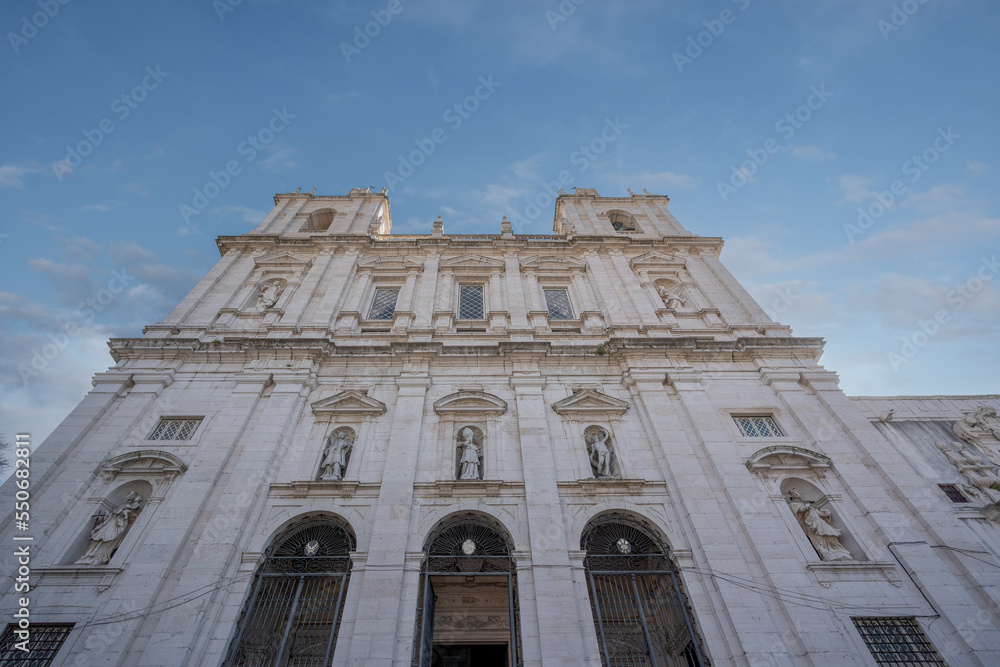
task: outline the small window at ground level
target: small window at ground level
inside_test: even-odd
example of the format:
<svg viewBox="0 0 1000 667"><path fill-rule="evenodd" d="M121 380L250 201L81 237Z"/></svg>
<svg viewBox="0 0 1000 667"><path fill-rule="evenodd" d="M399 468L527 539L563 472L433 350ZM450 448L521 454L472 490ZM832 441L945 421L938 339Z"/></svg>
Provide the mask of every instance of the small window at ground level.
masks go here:
<svg viewBox="0 0 1000 667"><path fill-rule="evenodd" d="M399 288L376 288L369 314L367 318L373 320L392 320L399 292Z"/></svg>
<svg viewBox="0 0 1000 667"><path fill-rule="evenodd" d="M556 320L566 320L573 319L573 315L568 295L568 290L565 288L543 288L549 317Z"/></svg>
<svg viewBox="0 0 1000 667"><path fill-rule="evenodd" d="M150 436L148 440L190 440L202 420L201 418L162 418Z"/></svg>
<svg viewBox="0 0 1000 667"><path fill-rule="evenodd" d="M72 629L73 624L41 624L32 622L29 628L23 631L13 624L8 624L0 640L0 667L44 667L51 664ZM23 640L20 632L30 632L27 641L28 652L23 651L18 647Z"/></svg>
<svg viewBox="0 0 1000 667"><path fill-rule="evenodd" d="M484 287L481 285L461 285L460 287L458 319L465 320L479 320L484 319L485 310L484 307Z"/></svg>
<svg viewBox="0 0 1000 667"><path fill-rule="evenodd" d="M920 666L946 665L913 617L861 617L852 619L865 643L871 652L877 664L898 667L915 665Z"/></svg>
<svg viewBox="0 0 1000 667"><path fill-rule="evenodd" d="M942 490L953 503L968 503L969 501L967 497L962 493L956 485L952 484L939 484L939 486Z"/></svg>
<svg viewBox="0 0 1000 667"><path fill-rule="evenodd" d="M733 417L741 433L745 437L783 437L782 433L771 416L763 416L735 416Z"/></svg>

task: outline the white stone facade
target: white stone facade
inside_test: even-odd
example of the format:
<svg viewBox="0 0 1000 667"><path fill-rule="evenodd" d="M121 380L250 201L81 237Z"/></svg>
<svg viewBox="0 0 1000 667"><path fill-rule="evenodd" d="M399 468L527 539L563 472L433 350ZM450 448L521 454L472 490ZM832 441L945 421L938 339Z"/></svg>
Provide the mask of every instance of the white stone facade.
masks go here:
<svg viewBox="0 0 1000 667"><path fill-rule="evenodd" d="M722 239L694 236L679 225L662 195L604 198L587 189L557 198L553 236L514 235L507 224L495 235L392 235L388 197L359 188L345 197L277 194L274 209L253 233L217 239L222 259L163 322L147 327L142 338L111 340L116 366L94 378L94 389L32 456L32 622L74 624L52 665L222 665L235 639L261 562L278 535L305 517L328 517L347 527L356 540L332 658L333 665L411 665L415 658L425 548L437 525L465 512L494 522L509 543L516 579L516 642L524 665L601 665L581 538L596 519L614 515L640 522L668 551L679 573L705 665L876 665L852 618L911 617L949 665L1000 665L1000 533L987 480L1000 460L1000 433L979 422L970 427L963 472L938 445L965 413L1000 405L1000 397L849 398L839 389L837 376L818 364L822 339L793 337L790 329L771 320L719 262ZM439 613L472 643L500 640L507 612L499 579L482 579L480 610L464 619ZM78 562L90 546L95 514L115 512L133 490L145 501L105 564ZM825 561L788 503L792 487L819 510L850 558ZM200 420L188 440L149 440L162 418ZM483 317L459 319L461 286L481 287ZM471 428L479 478L460 480L464 453L458 446L464 428ZM372 303L377 290L399 290L389 319L373 318ZM589 437L605 432L610 467L597 469ZM336 431L348 443L336 476L327 456ZM736 423L739 417L770 417L757 425L779 431L747 436ZM550 311L545 290L566 290L570 312ZM940 484L976 488L967 504L950 501ZM459 608L462 592L443 586L437 604ZM10 583L1 609L16 610L19 594ZM4 512L14 506L11 483L1 489ZM12 544L13 515L6 515L4 543Z"/></svg>

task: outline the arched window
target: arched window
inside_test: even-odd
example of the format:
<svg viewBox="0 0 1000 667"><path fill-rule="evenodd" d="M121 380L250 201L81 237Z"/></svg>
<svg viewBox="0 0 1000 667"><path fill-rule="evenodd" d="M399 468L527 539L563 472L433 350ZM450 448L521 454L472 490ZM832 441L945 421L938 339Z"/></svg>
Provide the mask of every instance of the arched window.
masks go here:
<svg viewBox="0 0 1000 667"><path fill-rule="evenodd" d="M329 208L325 208L314 211L309 214L307 221L301 231L327 231L336 215L336 211Z"/></svg>
<svg viewBox="0 0 1000 667"><path fill-rule="evenodd" d="M417 632L413 664L418 667L435 667L454 664L522 665L517 638L518 615L516 587L516 569L510 556L511 546L499 525L475 514L462 514L439 525L429 538L421 574L421 593L418 601Z"/></svg>
<svg viewBox="0 0 1000 667"><path fill-rule="evenodd" d="M349 554L355 547L355 539L349 529L328 519L311 519L290 529L274 543L258 570L251 594L226 660L226 666L262 667L267 666L324 667L330 664L335 648L338 628L351 566Z"/></svg>
<svg viewBox="0 0 1000 667"><path fill-rule="evenodd" d="M626 211L620 210L612 210L607 212L609 220L616 231L638 231L634 216Z"/></svg>
<svg viewBox="0 0 1000 667"><path fill-rule="evenodd" d="M603 666L638 665L657 667L701 667L707 664L703 658L699 639L694 630L688 606L677 571L653 533L638 522L623 516L613 516L592 524L581 539L581 548L586 551L585 567Z"/></svg>

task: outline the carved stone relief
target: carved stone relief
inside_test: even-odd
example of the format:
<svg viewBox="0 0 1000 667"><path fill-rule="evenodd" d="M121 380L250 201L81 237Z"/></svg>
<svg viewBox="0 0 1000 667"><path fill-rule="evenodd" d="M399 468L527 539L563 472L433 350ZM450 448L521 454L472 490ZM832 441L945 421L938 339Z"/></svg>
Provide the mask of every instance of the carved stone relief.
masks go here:
<svg viewBox="0 0 1000 667"><path fill-rule="evenodd" d="M978 449L966 448L960 441L954 441L950 444L942 442L935 443L937 447L946 457L949 461L968 481L969 485L962 485L963 491L987 505L996 504L1000 498L1000 477L991 461L980 455Z"/></svg>
<svg viewBox="0 0 1000 667"><path fill-rule="evenodd" d="M284 279L277 278L275 279L265 280L258 284L257 288L258 294L256 302L253 307L254 310L262 311L274 307L286 287L287 283Z"/></svg>

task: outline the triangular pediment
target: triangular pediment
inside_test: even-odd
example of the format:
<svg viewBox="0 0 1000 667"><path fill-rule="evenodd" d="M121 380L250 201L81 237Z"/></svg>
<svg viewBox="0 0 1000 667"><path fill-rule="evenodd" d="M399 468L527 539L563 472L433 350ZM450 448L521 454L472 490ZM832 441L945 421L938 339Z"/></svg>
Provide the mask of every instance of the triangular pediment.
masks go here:
<svg viewBox="0 0 1000 667"><path fill-rule="evenodd" d="M655 252L650 252L634 258L630 261L630 267L634 270L655 268L670 269L676 269L683 268L685 264L684 260L672 255Z"/></svg>
<svg viewBox="0 0 1000 667"><path fill-rule="evenodd" d="M387 409L385 404L356 390L347 390L328 398L317 401L311 404L313 414L318 416L349 415L380 415L385 413Z"/></svg>
<svg viewBox="0 0 1000 667"><path fill-rule="evenodd" d="M505 263L501 260L483 255L465 255L442 260L440 263L440 268L461 269L480 269L501 270L505 267Z"/></svg>
<svg viewBox="0 0 1000 667"><path fill-rule="evenodd" d="M487 414L504 414L507 409L507 403L501 399L491 394L475 391L459 391L444 397L435 402L433 407L436 413Z"/></svg>
<svg viewBox="0 0 1000 667"><path fill-rule="evenodd" d="M557 402L552 405L553 409L560 414L624 414L630 406L628 402L607 395L593 389L586 389L577 392L568 397Z"/></svg>
<svg viewBox="0 0 1000 667"><path fill-rule="evenodd" d="M312 264L311 260L299 257L288 252L277 253L255 257L254 262L256 267L307 267Z"/></svg>
<svg viewBox="0 0 1000 667"><path fill-rule="evenodd" d="M522 269L533 269L539 271L556 271L575 270L582 271L586 269L586 262L577 258L557 256L541 256L537 257L528 257L521 260L520 265Z"/></svg>

